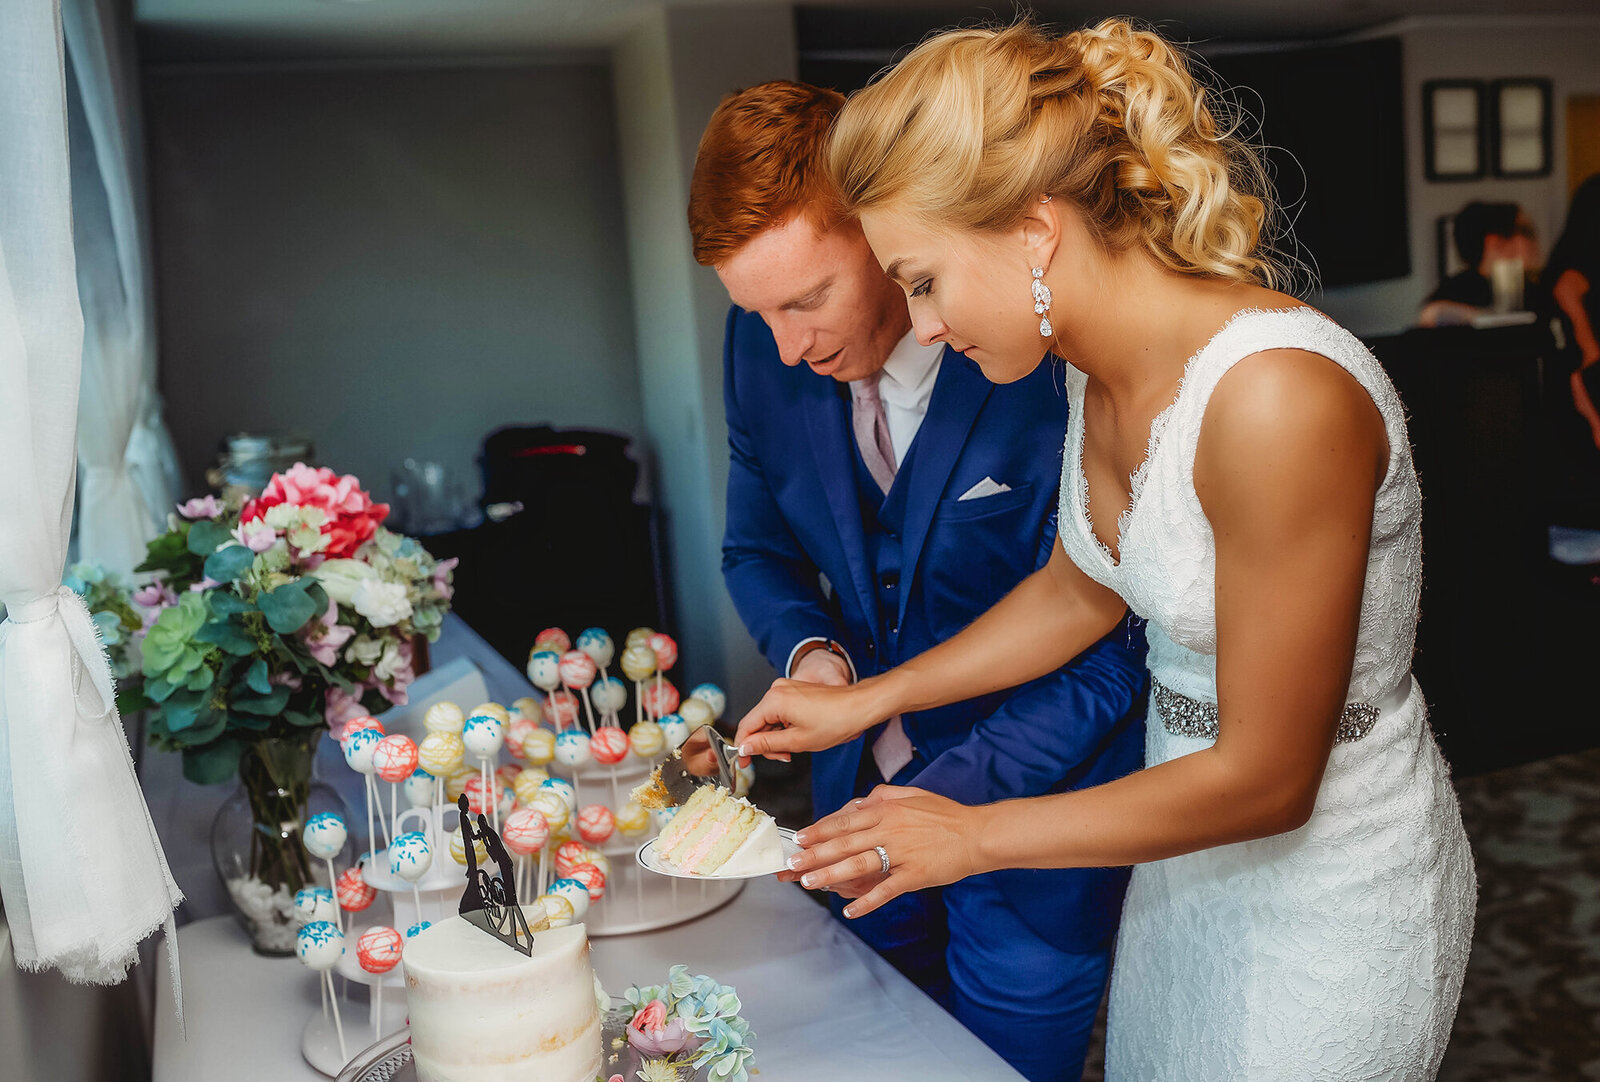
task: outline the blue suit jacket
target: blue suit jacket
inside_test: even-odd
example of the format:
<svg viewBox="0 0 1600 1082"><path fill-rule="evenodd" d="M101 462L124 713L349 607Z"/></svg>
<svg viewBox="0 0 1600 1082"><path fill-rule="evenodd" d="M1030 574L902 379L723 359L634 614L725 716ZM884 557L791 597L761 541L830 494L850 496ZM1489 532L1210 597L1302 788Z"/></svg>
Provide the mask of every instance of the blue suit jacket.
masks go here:
<svg viewBox="0 0 1600 1082"><path fill-rule="evenodd" d="M736 307L728 316L725 341L725 400L731 454L723 558L724 578L738 612L767 658L780 672L796 642L813 635L837 639L849 650L863 677L900 663L957 633L1045 562L1055 541L1054 517L1067 408L1048 364L1012 385L993 385L967 357L947 349L901 484L908 484L899 588L884 596L874 586L860 510L848 392L834 380L782 364L765 321ZM1138 768L1142 763L1145 675L1143 632L1128 623L1058 671L1015 689L904 717L921 769L912 783L969 805L1102 783ZM1126 881L1126 868L995 872L1000 888L1033 929L1063 950L1095 950L1114 930ZM813 756L813 794L817 816L831 813L852 797L866 736ZM959 497L986 477L1011 486L1008 492L962 502ZM898 597L898 612L873 619L883 596Z"/></svg>

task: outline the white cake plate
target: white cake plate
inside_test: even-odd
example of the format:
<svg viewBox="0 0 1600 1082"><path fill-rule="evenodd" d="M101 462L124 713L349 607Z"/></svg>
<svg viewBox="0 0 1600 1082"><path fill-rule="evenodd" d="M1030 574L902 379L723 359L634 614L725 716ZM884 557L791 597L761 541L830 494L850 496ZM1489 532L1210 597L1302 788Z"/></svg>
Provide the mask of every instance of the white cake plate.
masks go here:
<svg viewBox="0 0 1600 1082"><path fill-rule="evenodd" d="M662 876L706 882L731 881L759 878L783 871L787 866L783 863L763 871L732 874L715 873L699 874L683 871L657 855L656 844L659 839L655 838L641 845L637 852L637 863L647 870ZM779 827L778 832L782 845L784 862L801 851L795 839L795 830Z"/></svg>

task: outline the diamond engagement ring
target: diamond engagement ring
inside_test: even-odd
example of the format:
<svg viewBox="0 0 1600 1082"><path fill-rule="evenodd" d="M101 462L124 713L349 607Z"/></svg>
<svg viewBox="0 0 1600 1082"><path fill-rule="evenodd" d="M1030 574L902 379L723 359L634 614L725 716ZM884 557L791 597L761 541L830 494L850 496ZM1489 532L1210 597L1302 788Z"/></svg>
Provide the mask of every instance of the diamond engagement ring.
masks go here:
<svg viewBox="0 0 1600 1082"><path fill-rule="evenodd" d="M875 851L880 858L881 864L881 870L883 874L888 874L891 867L890 859L884 847L880 845L874 847Z"/></svg>

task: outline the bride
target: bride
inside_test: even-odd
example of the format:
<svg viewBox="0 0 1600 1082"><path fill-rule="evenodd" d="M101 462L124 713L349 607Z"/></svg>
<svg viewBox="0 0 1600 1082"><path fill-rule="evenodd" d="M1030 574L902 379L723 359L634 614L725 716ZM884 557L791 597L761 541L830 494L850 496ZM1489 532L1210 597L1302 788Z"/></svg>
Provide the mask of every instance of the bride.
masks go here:
<svg viewBox="0 0 1600 1082"><path fill-rule="evenodd" d="M1362 343L1315 310L1270 287L1277 274L1261 246L1269 211L1259 162L1215 113L1180 52L1158 36L1114 19L1060 38L1030 25L949 32L929 40L845 107L832 137L830 167L888 276L904 288L919 340L950 343L999 384L1020 379L1053 353L1063 359L1071 412L1064 454L1057 548L1046 566L960 635L894 670L843 689L779 681L738 728L743 752L774 757L836 745L886 718L1017 685L1058 667L1133 612L1147 620L1152 684L1145 769L1099 788L972 808L916 790L885 787L804 831L793 867L806 886L862 893L845 912L858 917L901 893L1000 868L1136 865L1118 940L1106 1061L1111 1080L1433 1078L1448 1038L1471 939L1476 881L1454 794L1410 669L1420 584L1420 498L1400 400Z"/></svg>

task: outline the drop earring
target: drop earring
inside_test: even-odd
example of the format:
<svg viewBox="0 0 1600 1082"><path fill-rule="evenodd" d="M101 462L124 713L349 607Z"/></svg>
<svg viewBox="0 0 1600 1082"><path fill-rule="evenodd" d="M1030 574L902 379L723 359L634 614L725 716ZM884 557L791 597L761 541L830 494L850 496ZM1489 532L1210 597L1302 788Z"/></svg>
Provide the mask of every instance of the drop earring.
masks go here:
<svg viewBox="0 0 1600 1082"><path fill-rule="evenodd" d="M1052 336L1053 329L1047 314L1052 303L1053 298L1051 290L1042 280L1044 270L1040 267L1033 267L1031 271L1032 275L1032 295L1034 302L1034 313L1040 316L1039 331L1041 337L1048 338Z"/></svg>

